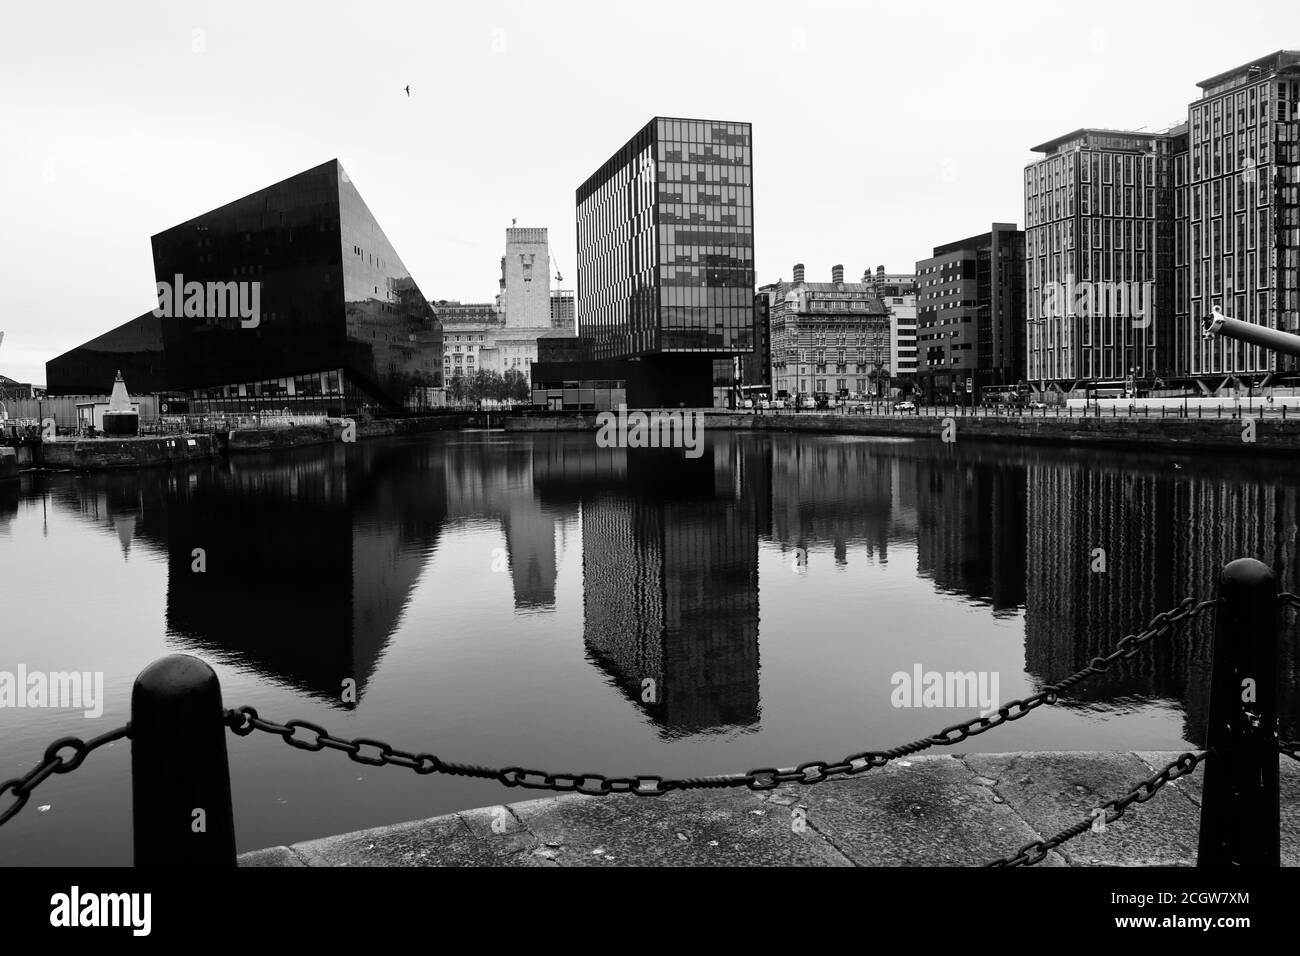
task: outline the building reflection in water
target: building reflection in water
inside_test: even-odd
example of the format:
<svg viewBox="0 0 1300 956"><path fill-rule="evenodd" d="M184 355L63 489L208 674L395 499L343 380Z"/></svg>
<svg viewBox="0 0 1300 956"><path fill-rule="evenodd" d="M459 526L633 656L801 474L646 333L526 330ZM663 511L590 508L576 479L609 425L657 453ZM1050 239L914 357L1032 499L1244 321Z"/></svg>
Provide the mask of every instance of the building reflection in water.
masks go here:
<svg viewBox="0 0 1300 956"><path fill-rule="evenodd" d="M1282 590L1295 590L1300 466L1289 462L1194 458L1007 446L710 432L699 460L670 449L599 449L590 434L532 436L472 433L242 457L189 469L92 476L64 486L54 504L73 509L117 539L127 561L142 543L168 560L167 628L177 648L216 656L335 703L344 678L353 677L363 694L448 523L486 521L501 527L518 614L555 609L560 561L581 532L583 636L590 661L665 738L753 730L759 725L759 547L804 551L810 574L915 555L917 577L938 592L1009 619L1023 616L1025 671L1039 687L1066 676L1184 597L1212 595L1220 568L1235 557L1254 556L1275 569ZM1085 683L1061 698L1063 708L1127 709L1152 701L1177 701L1183 709L1186 739L1203 743L1211 645L1208 627L1198 625ZM1300 684L1294 627L1283 631L1282 680ZM1298 695L1284 694L1283 731L1294 736L1300 724ZM831 605L813 626L867 627ZM0 490L0 534L18 505ZM206 573L192 571L196 547L206 552ZM1105 573L1092 570L1099 548L1105 550Z"/></svg>

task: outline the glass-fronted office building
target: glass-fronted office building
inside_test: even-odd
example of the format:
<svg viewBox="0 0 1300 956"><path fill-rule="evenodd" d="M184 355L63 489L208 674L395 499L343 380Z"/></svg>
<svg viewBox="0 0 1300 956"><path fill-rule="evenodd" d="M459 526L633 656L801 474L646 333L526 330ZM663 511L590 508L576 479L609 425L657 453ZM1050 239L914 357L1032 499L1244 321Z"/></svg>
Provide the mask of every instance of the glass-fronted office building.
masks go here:
<svg viewBox="0 0 1300 956"><path fill-rule="evenodd" d="M751 352L755 347L753 322L754 274L751 127L746 123L655 117L579 187L576 194L578 251L577 316L581 335L591 343L593 360L637 360L657 366L656 378L690 387L691 399L702 388L700 404L711 404L712 359Z"/></svg>
<svg viewBox="0 0 1300 956"><path fill-rule="evenodd" d="M133 391L169 391L191 400L191 411L289 410L301 414L348 414L367 406L399 408L412 388L442 385L442 333L432 309L340 164L333 160L155 235L152 244L161 315L149 313L48 363L47 376L52 394L97 393L111 386L113 365L123 353L149 374L133 381L127 367L122 370Z"/></svg>

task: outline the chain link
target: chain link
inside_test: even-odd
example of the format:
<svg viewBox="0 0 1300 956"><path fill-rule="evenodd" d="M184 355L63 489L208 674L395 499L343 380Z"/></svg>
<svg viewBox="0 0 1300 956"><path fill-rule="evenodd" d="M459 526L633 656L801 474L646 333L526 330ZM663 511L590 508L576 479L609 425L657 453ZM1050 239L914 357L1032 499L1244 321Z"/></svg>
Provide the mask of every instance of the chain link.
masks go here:
<svg viewBox="0 0 1300 956"><path fill-rule="evenodd" d="M25 775L0 783L0 798L9 793L13 795L13 802L0 813L0 827L19 813L28 802L31 792L53 774L65 774L77 769L91 752L109 743L130 736L130 724L86 741L72 736L57 739L47 747L40 763ZM71 750L70 755L65 758L59 751Z"/></svg>
<svg viewBox="0 0 1300 956"><path fill-rule="evenodd" d="M999 859L986 865L990 867L1033 866L1045 859L1051 850L1092 829L1100 816L1104 815L1106 825L1119 820L1131 804L1145 802L1153 797L1166 783L1191 773L1199 763L1206 759L1206 754L1184 753L1149 778L1137 784L1122 796L1104 802L1087 818L1045 840L1037 840L1025 845L1012 857Z"/></svg>
<svg viewBox="0 0 1300 956"><path fill-rule="evenodd" d="M788 783L814 785L841 776L854 776L936 746L951 746L1023 717L1044 704L1056 704L1060 694L1121 660L1132 659L1149 641L1169 633L1174 627L1221 603L1218 599L1199 601L1187 598L1175 608L1157 615L1143 631L1123 637L1109 655L1093 658L1085 668L1027 697L1006 702L995 711L945 728L937 733L885 751L863 751L832 762L811 759L789 770L770 767L739 773L680 779L651 774L611 777L597 773L555 773L512 766L498 769L484 766L449 762L427 752L411 753L372 738L340 739L315 723L294 719L281 724L261 718L255 709L247 706L225 712L225 723L236 735L247 736L256 730L277 735L290 746L314 753L328 748L345 752L350 760L368 766L399 766L423 775L435 773L495 780L507 787L602 796L612 794L659 796L675 791L747 787L754 791L771 790ZM68 736L50 743L40 763L25 775L0 783L0 797L11 793L14 801L0 813L0 826L6 823L25 807L33 790L52 775L75 771L92 751L130 735L130 724L87 741ZM1188 772L1202 758L1194 758L1185 770L1169 775L1178 762L1125 797L1104 805L1116 808L1116 820L1131 802L1146 800L1167 781ZM1039 862L1053 846L1079 835L1076 827L1049 841L1036 841L1003 865ZM1300 607L1299 597L1286 592L1278 597L1292 607ZM1288 741L1279 749L1297 760L1297 744Z"/></svg>
<svg viewBox="0 0 1300 956"><path fill-rule="evenodd" d="M557 773L511 766L500 769L448 763L431 754L397 750L385 742L366 738L348 739L334 736L316 724L294 719L281 724L261 718L253 707L246 706L227 711L226 722L233 732L244 737L256 730L280 736L289 746L313 752L328 748L345 752L351 760L371 766L401 766L421 774L438 773L493 779L508 787L599 796L614 794L658 796L675 791L748 787L751 791L767 791L788 783L811 785L842 776L853 776L936 746L951 746L1025 716L1044 704L1056 704L1060 694L1091 676L1104 672L1115 662L1132 658L1150 641L1168 633L1176 626L1220 604L1218 599L1201 601L1188 598L1175 608L1157 615L1143 631L1123 637L1110 655L1094 658L1085 668L1031 696L1003 703L995 712L946 727L939 732L889 750L858 752L835 762L813 759L790 769L767 767L740 773L681 779L642 774L615 778L597 773ZM310 736L299 737L298 730L306 731Z"/></svg>

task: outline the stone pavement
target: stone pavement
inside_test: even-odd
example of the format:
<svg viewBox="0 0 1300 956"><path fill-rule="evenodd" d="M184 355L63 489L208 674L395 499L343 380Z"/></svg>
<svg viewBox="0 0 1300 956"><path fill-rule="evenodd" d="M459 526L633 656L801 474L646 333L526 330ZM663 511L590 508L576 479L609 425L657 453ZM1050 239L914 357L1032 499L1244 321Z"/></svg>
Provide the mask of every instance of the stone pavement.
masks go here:
<svg viewBox="0 0 1300 956"><path fill-rule="evenodd" d="M242 854L240 866L806 866L977 866L1016 852L1024 844L1056 833L1085 818L1101 801L1118 796L1174 759L1178 753L1043 752L1039 753L924 756L900 760L853 778L809 786L790 784L763 793L743 789L672 793L659 798L567 795L479 809ZM1147 803L1133 805L1101 834L1088 832L1052 852L1039 866L1115 866L1194 865L1197 849L1203 764L1190 775L1169 783ZM1300 866L1300 763L1281 757L1282 865Z"/></svg>

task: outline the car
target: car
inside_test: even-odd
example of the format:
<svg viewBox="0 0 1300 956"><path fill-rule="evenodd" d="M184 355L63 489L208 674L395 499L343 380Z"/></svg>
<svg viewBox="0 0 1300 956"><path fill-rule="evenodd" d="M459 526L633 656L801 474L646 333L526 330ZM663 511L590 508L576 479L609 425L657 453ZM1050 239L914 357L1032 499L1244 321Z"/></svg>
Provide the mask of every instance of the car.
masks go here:
<svg viewBox="0 0 1300 956"><path fill-rule="evenodd" d="M1047 403L1037 400L1027 402L1027 407L1031 409L1045 409L1048 407Z"/></svg>
<svg viewBox="0 0 1300 956"><path fill-rule="evenodd" d="M741 407L746 410L753 409L754 403L752 399L744 399L741 404Z"/></svg>
<svg viewBox="0 0 1300 956"><path fill-rule="evenodd" d="M761 410L770 409L768 408L774 407L770 401L766 399L760 399L757 407Z"/></svg>
<svg viewBox="0 0 1300 956"><path fill-rule="evenodd" d="M901 412L911 412L916 410L916 405L911 401L905 400L894 405L894 410Z"/></svg>

